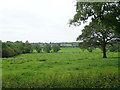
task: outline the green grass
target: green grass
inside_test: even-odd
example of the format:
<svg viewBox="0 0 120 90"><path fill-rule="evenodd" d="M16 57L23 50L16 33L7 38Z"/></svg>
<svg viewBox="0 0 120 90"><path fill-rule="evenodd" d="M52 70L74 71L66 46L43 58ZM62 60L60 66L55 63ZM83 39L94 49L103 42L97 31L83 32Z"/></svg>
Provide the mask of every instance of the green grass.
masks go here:
<svg viewBox="0 0 120 90"><path fill-rule="evenodd" d="M84 52L78 48L64 48L59 52L80 52L78 53L38 53L26 54L22 54L18 56L11 58L4 58L3 61L3 88L118 88L119 86L118 69L118 53L116 52L107 52L108 58L103 59L101 51L99 49L95 50L91 53L87 52L88 51Z"/></svg>
<svg viewBox="0 0 120 90"><path fill-rule="evenodd" d="M62 49L58 52L62 52L67 53L65 52L74 53L79 53L88 52L85 48L84 52L82 49L78 48L60 48ZM98 49L93 50L93 52L103 52L101 50L97 48Z"/></svg>
<svg viewBox="0 0 120 90"><path fill-rule="evenodd" d="M62 49L58 52L84 52L79 48L60 48Z"/></svg>

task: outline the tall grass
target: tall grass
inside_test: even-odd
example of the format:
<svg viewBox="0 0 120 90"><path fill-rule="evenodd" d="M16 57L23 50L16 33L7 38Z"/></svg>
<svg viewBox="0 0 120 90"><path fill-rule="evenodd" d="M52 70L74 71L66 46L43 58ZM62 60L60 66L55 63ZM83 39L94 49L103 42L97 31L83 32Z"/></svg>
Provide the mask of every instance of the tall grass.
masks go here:
<svg viewBox="0 0 120 90"><path fill-rule="evenodd" d="M87 52L74 53L38 53L28 54L24 54L11 58L4 58L3 61L3 88L118 88L119 86L119 81L120 81L118 73L118 53L116 52L107 52L108 58L103 59L101 56L101 54L100 50L96 50L91 53ZM68 51L72 51L72 48L71 50ZM68 50L64 51L66 52Z"/></svg>

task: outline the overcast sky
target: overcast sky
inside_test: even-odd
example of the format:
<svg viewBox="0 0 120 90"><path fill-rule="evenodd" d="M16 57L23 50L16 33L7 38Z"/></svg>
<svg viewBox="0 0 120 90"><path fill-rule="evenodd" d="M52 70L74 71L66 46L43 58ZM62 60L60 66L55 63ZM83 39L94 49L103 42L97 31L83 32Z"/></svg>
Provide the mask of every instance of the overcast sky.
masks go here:
<svg viewBox="0 0 120 90"><path fill-rule="evenodd" d="M24 41L28 40L30 42L71 42L76 41L77 36L81 34L81 29L83 29L84 25L82 25L78 27L73 26L69 27L69 20L74 16L76 12L74 11L76 10L75 3L76 0L0 0L0 37L2 40L3 41Z"/></svg>

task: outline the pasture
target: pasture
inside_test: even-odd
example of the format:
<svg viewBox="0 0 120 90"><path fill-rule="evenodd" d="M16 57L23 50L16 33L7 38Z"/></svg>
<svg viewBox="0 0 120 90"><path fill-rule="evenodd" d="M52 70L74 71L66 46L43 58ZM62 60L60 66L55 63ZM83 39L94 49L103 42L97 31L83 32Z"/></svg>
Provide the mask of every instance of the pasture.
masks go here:
<svg viewBox="0 0 120 90"><path fill-rule="evenodd" d="M5 88L118 88L119 86L119 82L120 78L118 76L118 52L107 52L107 54L108 58L102 58L102 55L101 50L97 49L92 52L88 52L86 51L84 52L78 48L63 48L57 53L40 53L22 54L14 57L8 58L3 58L2 61L2 80L2 87Z"/></svg>

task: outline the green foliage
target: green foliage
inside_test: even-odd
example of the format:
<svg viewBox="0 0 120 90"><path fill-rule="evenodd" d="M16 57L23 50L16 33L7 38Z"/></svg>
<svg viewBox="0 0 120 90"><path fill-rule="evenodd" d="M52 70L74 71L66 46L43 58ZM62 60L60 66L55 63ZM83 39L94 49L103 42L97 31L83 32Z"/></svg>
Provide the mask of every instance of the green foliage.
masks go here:
<svg viewBox="0 0 120 90"><path fill-rule="evenodd" d="M28 41L25 43L17 41L18 42L5 42L7 43L3 42L2 45L2 57L10 57L18 55L24 53L31 53L32 51L32 46L29 42L28 44Z"/></svg>
<svg viewBox="0 0 120 90"><path fill-rule="evenodd" d="M48 44L44 45L44 48L43 48L45 52L50 53L51 49L52 49L50 44Z"/></svg>
<svg viewBox="0 0 120 90"><path fill-rule="evenodd" d="M35 45L34 46L35 50L39 53L42 51L42 47L38 44L37 44Z"/></svg>
<svg viewBox="0 0 120 90"><path fill-rule="evenodd" d="M106 45L111 43L114 41L111 39L117 40L115 39L119 37L113 32L113 28L105 27L100 25L96 23L96 21L92 22L88 25L90 26L86 26L82 31L82 33L83 34L79 35L80 36L76 39L79 40L83 41L82 45L80 47L84 49L86 49L91 52L92 50L93 49L97 47L100 47L102 49L103 53L103 58L104 58L108 57L106 55Z"/></svg>
<svg viewBox="0 0 120 90"><path fill-rule="evenodd" d="M84 51L86 49L90 52L91 52L96 48L95 45L94 45L90 42L91 43L85 42L79 44L80 49L82 49Z"/></svg>
<svg viewBox="0 0 120 90"><path fill-rule="evenodd" d="M24 49L23 53L31 53L33 50L33 48L31 44L27 41L26 41L24 45Z"/></svg>
<svg viewBox="0 0 120 90"><path fill-rule="evenodd" d="M71 53L39 53L33 54L35 53L26 54L22 54L13 58L3 58L2 61L2 84L2 88L119 88L119 81L120 79L118 73L118 63L119 65L118 58L118 52L107 52L108 54L108 58L101 58L101 52L97 50L92 50L94 51L90 53L88 52L82 52L79 48L66 48L65 48L60 49L64 52L68 51ZM73 49L75 49L75 52L78 50L78 52L81 51L80 53L73 53Z"/></svg>
<svg viewBox="0 0 120 90"><path fill-rule="evenodd" d="M81 35L76 39L79 40L80 40L84 42L84 44L83 48L89 49L87 50L91 51L91 47L90 50L89 47L94 46L100 45L101 49L102 47L103 53L103 58L107 58L106 53L106 45L111 42L112 38L114 38L115 34L114 30L118 31L117 32L117 36L118 35L120 34L120 29L119 31L120 25L120 1L116 2L116 1L112 2L77 2L76 7L76 12L77 12L72 20L70 20L70 24L79 25L81 25L81 22L85 23L88 18L93 18L90 20L93 20L89 23L90 24L86 26L85 29L82 30L82 35Z"/></svg>
<svg viewBox="0 0 120 90"><path fill-rule="evenodd" d="M109 52L120 52L120 43L115 43L117 44L110 45L108 49L111 51Z"/></svg>
<svg viewBox="0 0 120 90"><path fill-rule="evenodd" d="M102 24L104 26L110 27L114 27L114 30L116 30L116 32L120 34L120 29L119 31L120 25L120 1L116 2L116 1L112 2L77 2L76 5L76 11L77 13L75 14L73 19L71 21L70 19L70 24L79 25L81 25L81 21L85 22L89 17L92 17L92 21L95 20L96 20L98 24Z"/></svg>
<svg viewBox="0 0 120 90"><path fill-rule="evenodd" d="M8 45L9 44L2 43L2 57L10 57L15 55L15 53L14 49L11 49L13 48Z"/></svg>
<svg viewBox="0 0 120 90"><path fill-rule="evenodd" d="M60 50L60 46L56 44L55 44L52 46L53 52L58 52Z"/></svg>

